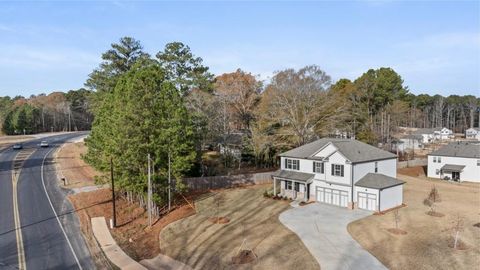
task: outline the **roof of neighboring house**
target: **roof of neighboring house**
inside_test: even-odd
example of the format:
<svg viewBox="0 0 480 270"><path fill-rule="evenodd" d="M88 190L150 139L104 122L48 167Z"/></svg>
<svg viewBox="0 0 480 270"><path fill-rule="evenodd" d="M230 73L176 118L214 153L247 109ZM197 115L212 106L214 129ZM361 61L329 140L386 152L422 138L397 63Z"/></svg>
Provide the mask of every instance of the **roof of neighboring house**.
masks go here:
<svg viewBox="0 0 480 270"><path fill-rule="evenodd" d="M298 172L286 170L277 170L271 175L274 177L289 179L305 182L306 182L313 178L314 176L314 174Z"/></svg>
<svg viewBox="0 0 480 270"><path fill-rule="evenodd" d="M462 171L465 167L465 165L457 165L451 164L447 164L445 165L440 169L443 171L452 171L457 172L458 170L458 172Z"/></svg>
<svg viewBox="0 0 480 270"><path fill-rule="evenodd" d="M313 156L315 154L322 148L329 143L331 143L349 160L354 163L363 162L373 160L379 160L383 159L396 158L395 154L388 152L362 142L352 139L324 138L312 142L280 154L280 156L289 157L309 159L319 159Z"/></svg>
<svg viewBox="0 0 480 270"><path fill-rule="evenodd" d="M476 142L455 142L447 145L429 154L429 155L442 156L458 157L471 158L480 158L480 143Z"/></svg>
<svg viewBox="0 0 480 270"><path fill-rule="evenodd" d="M470 128L465 131L472 130L479 132L480 130L480 128L478 127L472 127L474 128Z"/></svg>
<svg viewBox="0 0 480 270"><path fill-rule="evenodd" d="M418 128L418 129L412 132L412 134L417 135L428 134L432 134L436 131L440 131L443 129L441 128Z"/></svg>
<svg viewBox="0 0 480 270"><path fill-rule="evenodd" d="M225 140L225 144L231 146L241 146L243 143L243 137L246 136L242 133L229 133L231 134L226 134L225 139L223 136L219 136L217 139L217 143L222 144L224 143L224 138Z"/></svg>
<svg viewBox="0 0 480 270"><path fill-rule="evenodd" d="M368 173L363 177L355 183L355 186L365 187L366 188L379 189L383 189L403 184L406 183L403 181L383 174L377 173Z"/></svg>
<svg viewBox="0 0 480 270"><path fill-rule="evenodd" d="M408 134L410 135L406 135L400 138L401 139L419 140L422 140L423 139L422 135L418 134Z"/></svg>

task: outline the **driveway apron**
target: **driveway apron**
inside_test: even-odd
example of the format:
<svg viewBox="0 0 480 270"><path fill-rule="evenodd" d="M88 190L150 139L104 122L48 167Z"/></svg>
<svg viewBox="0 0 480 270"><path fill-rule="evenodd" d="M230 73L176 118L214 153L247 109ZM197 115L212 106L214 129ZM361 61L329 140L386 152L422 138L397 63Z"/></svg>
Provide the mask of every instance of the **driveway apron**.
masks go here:
<svg viewBox="0 0 480 270"><path fill-rule="evenodd" d="M358 244L350 235L347 230L347 225L355 220L363 218L372 214L372 212L357 209L353 210L345 208L319 203L314 203L301 207L293 208L284 212L279 216L279 220L287 227L299 236L305 245L316 259L320 265L322 270L364 269L373 270L387 269L381 262Z"/></svg>

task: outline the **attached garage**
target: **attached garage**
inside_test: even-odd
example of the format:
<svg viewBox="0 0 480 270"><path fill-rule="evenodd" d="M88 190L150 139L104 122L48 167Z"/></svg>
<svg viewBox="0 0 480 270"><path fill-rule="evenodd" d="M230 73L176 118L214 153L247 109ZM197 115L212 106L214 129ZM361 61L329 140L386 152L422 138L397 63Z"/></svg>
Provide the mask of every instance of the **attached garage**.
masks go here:
<svg viewBox="0 0 480 270"><path fill-rule="evenodd" d="M343 207L347 207L348 205L348 192L346 191L335 189L329 188L317 187L316 194L316 200L319 202L335 205Z"/></svg>
<svg viewBox="0 0 480 270"><path fill-rule="evenodd" d="M377 199L377 194L364 192L357 192L357 194L358 208L373 211L377 211L378 202Z"/></svg>
<svg viewBox="0 0 480 270"><path fill-rule="evenodd" d="M401 205L403 201L403 185L405 182L398 179L377 173L369 173L355 183L356 199L358 208L373 211L384 211Z"/></svg>

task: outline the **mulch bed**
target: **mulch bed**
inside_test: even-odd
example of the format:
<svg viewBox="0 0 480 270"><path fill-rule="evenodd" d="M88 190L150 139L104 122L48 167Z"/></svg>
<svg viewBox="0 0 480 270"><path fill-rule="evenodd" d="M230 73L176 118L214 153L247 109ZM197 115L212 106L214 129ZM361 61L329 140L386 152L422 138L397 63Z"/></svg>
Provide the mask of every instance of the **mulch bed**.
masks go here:
<svg viewBox="0 0 480 270"><path fill-rule="evenodd" d="M315 201L303 202L303 201L299 203L300 206L304 206L312 203Z"/></svg>
<svg viewBox="0 0 480 270"><path fill-rule="evenodd" d="M252 250L241 250L238 254L237 256L232 257L232 263L235 264L243 264L250 263L256 260L257 258L257 257L253 252Z"/></svg>
<svg viewBox="0 0 480 270"><path fill-rule="evenodd" d="M228 218L224 217L212 217L208 219L210 220L209 221L215 224L225 224L230 222L230 220Z"/></svg>
<svg viewBox="0 0 480 270"><path fill-rule="evenodd" d="M442 217L446 216L444 214L437 212L430 211L426 212L426 214L434 217Z"/></svg>
<svg viewBox="0 0 480 270"><path fill-rule="evenodd" d="M391 228L387 229L387 231L393 234L398 235L406 235L407 233L406 231L399 229L394 228Z"/></svg>

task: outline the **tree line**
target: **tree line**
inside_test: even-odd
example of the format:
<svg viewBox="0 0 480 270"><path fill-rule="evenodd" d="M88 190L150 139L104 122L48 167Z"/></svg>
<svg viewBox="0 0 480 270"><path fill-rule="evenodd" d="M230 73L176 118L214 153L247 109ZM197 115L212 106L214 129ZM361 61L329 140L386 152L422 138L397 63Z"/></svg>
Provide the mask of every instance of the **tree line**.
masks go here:
<svg viewBox="0 0 480 270"><path fill-rule="evenodd" d="M194 55L188 46L180 42L169 43L154 55L147 54L139 40L124 36L101 55L102 63L91 72L85 84L86 89L25 98L0 98L0 115L5 133L12 134L47 131L92 129L86 141L88 149L84 159L99 171L108 171L112 161L118 186L122 190L144 194L147 188L147 153L151 156L154 173L154 201L159 204L165 203L169 175L174 179L176 191L184 190L181 177L213 174L205 153L220 146L230 147L232 135L240 135L241 139L237 146L242 155L234 157L227 151L222 153L223 166L229 167L244 163L259 167L272 167L277 165L277 155L281 152L325 136L355 138L374 145L391 142L399 126L423 128L447 126L457 132L462 132L469 127L478 126L479 98L472 96L413 95L399 74L389 67L368 70L355 80L341 79L334 83L329 75L317 65L277 71L268 82L261 81L258 76L240 69L214 77L200 57Z"/></svg>
<svg viewBox="0 0 480 270"><path fill-rule="evenodd" d="M60 92L54 92L48 95L45 94L33 95L27 98L20 96L12 98L8 96L0 97L0 126L3 133L8 135L31 134L43 132L68 131L90 130L93 119L93 115L90 111L90 98L93 92L82 88L77 90L71 90L66 93Z"/></svg>

